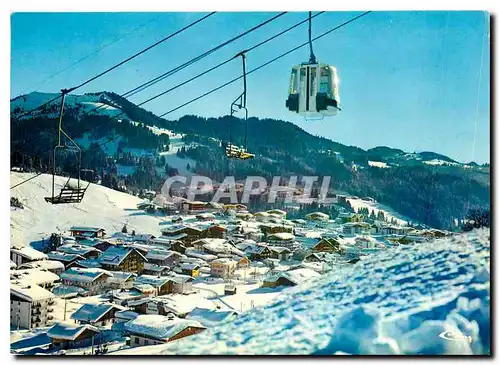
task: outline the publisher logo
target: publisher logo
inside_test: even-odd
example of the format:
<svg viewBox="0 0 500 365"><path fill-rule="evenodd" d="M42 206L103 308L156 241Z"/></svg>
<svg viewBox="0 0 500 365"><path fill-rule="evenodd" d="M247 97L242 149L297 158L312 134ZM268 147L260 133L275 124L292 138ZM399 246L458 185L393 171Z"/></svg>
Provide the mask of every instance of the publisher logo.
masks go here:
<svg viewBox="0 0 500 365"><path fill-rule="evenodd" d="M451 331L445 331L441 333L438 336L446 340L453 341L463 341L465 340L469 342L470 343L472 342L472 338L471 336L467 336L460 333L455 333Z"/></svg>

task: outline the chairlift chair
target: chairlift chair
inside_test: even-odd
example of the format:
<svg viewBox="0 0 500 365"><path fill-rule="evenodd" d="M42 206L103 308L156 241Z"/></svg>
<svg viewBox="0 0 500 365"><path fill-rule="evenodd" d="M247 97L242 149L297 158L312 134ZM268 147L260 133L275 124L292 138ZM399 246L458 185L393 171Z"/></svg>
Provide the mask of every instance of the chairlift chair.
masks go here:
<svg viewBox="0 0 500 365"><path fill-rule="evenodd" d="M232 143L232 120L230 121L229 132L229 142L224 146L225 150L226 157L230 159L236 159L245 160L250 159L255 157L255 155L248 152L247 147L248 116L248 110L246 107L246 96L247 92L246 83L246 73L245 52L247 51L243 51L239 53L234 57L241 56L243 65L243 92L231 103L230 112L231 118L237 112L243 108L245 112L245 129L244 146L240 147L237 146Z"/></svg>
<svg viewBox="0 0 500 365"><path fill-rule="evenodd" d="M90 184L90 180L84 187L81 182L81 172L87 173L88 172L94 172L91 170L81 168L81 149L78 145L62 128L62 121L64 109L65 96L71 91L63 88L62 93L62 98L59 116L58 131L58 144L54 147L53 158L52 185L52 193L50 197L44 197L45 201L52 204L60 204L81 203L86 191ZM57 195L55 193L55 179L57 163L56 162L56 154L59 149L63 149L72 152L74 152L76 157L78 174L76 186L70 186L71 178L70 176ZM69 145L60 143L62 135L66 137L71 144Z"/></svg>

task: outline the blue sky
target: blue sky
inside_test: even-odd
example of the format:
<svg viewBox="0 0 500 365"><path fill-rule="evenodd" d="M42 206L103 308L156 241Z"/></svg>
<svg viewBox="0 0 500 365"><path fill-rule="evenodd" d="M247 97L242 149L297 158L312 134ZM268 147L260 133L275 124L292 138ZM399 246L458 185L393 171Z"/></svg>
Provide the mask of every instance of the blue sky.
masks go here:
<svg viewBox="0 0 500 365"><path fill-rule="evenodd" d="M314 49L318 61L336 65L341 80L340 93L343 110L340 115L318 121L308 121L286 110L285 103L291 66L307 60L309 55L305 47L248 76L248 107L250 116L279 118L293 122L311 133L327 137L344 144L368 148L384 145L410 151L435 151L461 161L489 162L490 55L488 34L485 27L486 15L481 12L399 12L374 12L315 42ZM202 13L17 13L12 16L11 97L32 91L57 92L62 88L74 86L122 60L200 17ZM196 56L274 15L275 13L221 13L213 16L103 77L79 89L77 93L104 91L124 92ZM295 12L283 16L158 84L130 98L134 102L138 103L220 62L305 18L307 14ZM239 75L242 64L237 60L143 107L157 114L161 114ZM186 114L217 116L227 114L230 102L240 93L241 83L235 83L171 114L166 118L175 119ZM247 68L252 69L307 40L307 28L306 24L247 54ZM360 12L328 12L313 19L313 37L354 16ZM49 80L48 77L113 40L131 31L126 37Z"/></svg>

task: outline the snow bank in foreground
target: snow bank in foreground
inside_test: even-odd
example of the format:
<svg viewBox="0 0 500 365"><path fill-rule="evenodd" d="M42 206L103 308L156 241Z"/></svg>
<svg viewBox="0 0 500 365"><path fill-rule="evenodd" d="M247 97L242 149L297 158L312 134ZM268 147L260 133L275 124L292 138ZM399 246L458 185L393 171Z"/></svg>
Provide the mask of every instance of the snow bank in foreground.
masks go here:
<svg viewBox="0 0 500 365"><path fill-rule="evenodd" d="M333 354L485 354L490 353L490 283L489 266L490 244L489 229L413 246L402 246L367 257L353 266L339 268L317 279L284 291L269 305L252 310L241 315L234 321L208 330L203 333L167 344L120 351L114 354L312 354L320 355Z"/></svg>

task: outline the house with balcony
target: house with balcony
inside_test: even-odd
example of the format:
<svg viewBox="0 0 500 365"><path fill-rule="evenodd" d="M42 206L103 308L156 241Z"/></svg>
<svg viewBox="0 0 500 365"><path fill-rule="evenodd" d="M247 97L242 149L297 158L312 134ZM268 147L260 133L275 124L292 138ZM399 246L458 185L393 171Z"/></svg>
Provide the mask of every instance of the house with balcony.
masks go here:
<svg viewBox="0 0 500 365"><path fill-rule="evenodd" d="M113 271L120 271L136 273L140 274L144 268L144 263L148 261L146 257L135 248L120 246L114 246L116 247L111 247L100 255L97 259L103 269Z"/></svg>
<svg viewBox="0 0 500 365"><path fill-rule="evenodd" d="M138 316L124 325L124 330L130 337L130 341L129 345L132 347L153 345L162 344L196 334L207 329L197 321L179 318L172 314L166 316L160 315L153 315L147 314Z"/></svg>
<svg viewBox="0 0 500 365"><path fill-rule="evenodd" d="M107 291L109 286L108 279L114 275L112 273L102 269L70 268L61 274L61 280L64 285L80 287L86 290L89 295L93 295L100 294Z"/></svg>
<svg viewBox="0 0 500 365"><path fill-rule="evenodd" d="M11 281L10 296L10 323L13 328L33 329L39 327L44 327L52 325L54 308L54 294L34 283L19 281Z"/></svg>
<svg viewBox="0 0 500 365"><path fill-rule="evenodd" d="M67 323L57 323L47 331L47 335L51 340L52 346L57 349L68 349L82 347L87 347L98 343L97 339L98 339L100 333L99 329L91 325L79 325Z"/></svg>
<svg viewBox="0 0 500 365"><path fill-rule="evenodd" d="M81 226L73 226L68 230L71 236L74 237L78 240L78 239L99 238L103 238L105 235L105 230L102 228L95 227Z"/></svg>

